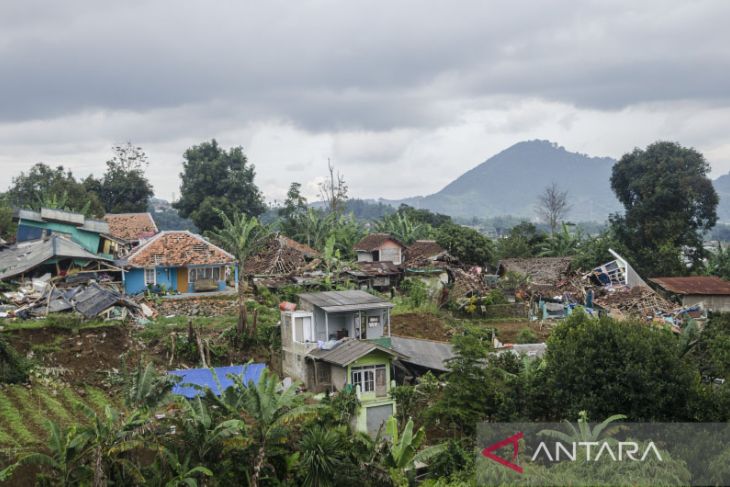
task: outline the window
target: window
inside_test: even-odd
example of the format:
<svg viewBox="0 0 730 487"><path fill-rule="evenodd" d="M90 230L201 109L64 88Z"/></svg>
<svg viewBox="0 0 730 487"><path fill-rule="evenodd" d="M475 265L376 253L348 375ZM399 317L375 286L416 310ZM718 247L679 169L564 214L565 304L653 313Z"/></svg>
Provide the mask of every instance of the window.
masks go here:
<svg viewBox="0 0 730 487"><path fill-rule="evenodd" d="M377 327L380 325L380 317L378 316L368 316L368 328L372 328Z"/></svg>
<svg viewBox="0 0 730 487"><path fill-rule="evenodd" d="M294 323L293 341L302 343L314 341L312 321L312 315L296 316L293 317Z"/></svg>
<svg viewBox="0 0 730 487"><path fill-rule="evenodd" d="M377 396L385 395L387 390L386 383L386 374L385 365L375 365L371 366L351 367L351 381L354 386L360 386L362 392L376 392Z"/></svg>
<svg viewBox="0 0 730 487"><path fill-rule="evenodd" d="M222 280L221 275L222 275L220 267L216 266L217 267L197 267L189 269L189 281L194 282L198 280L206 279L210 280L210 279L218 281Z"/></svg>
<svg viewBox="0 0 730 487"><path fill-rule="evenodd" d="M145 285L150 285L148 284L155 285L156 283L156 272L155 268L145 268L144 271L144 281Z"/></svg>

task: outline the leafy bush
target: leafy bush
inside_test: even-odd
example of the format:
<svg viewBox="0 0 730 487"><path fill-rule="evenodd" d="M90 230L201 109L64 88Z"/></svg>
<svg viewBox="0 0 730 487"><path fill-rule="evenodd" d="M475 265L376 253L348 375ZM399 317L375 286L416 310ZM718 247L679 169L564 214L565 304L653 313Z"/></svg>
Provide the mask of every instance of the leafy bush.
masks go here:
<svg viewBox="0 0 730 487"><path fill-rule="evenodd" d="M407 297L412 307L419 308L427 302L428 298L428 294L426 284L419 279L409 278L405 278L401 284L401 290Z"/></svg>
<svg viewBox="0 0 730 487"><path fill-rule="evenodd" d="M17 352L8 342L4 337L0 335L0 382L5 383L15 383L26 382L30 368L30 363L24 358L20 356Z"/></svg>
<svg viewBox="0 0 730 487"><path fill-rule="evenodd" d="M518 333L516 339L516 343L520 344L535 343L538 341L537 335L532 329L528 328L522 328Z"/></svg>

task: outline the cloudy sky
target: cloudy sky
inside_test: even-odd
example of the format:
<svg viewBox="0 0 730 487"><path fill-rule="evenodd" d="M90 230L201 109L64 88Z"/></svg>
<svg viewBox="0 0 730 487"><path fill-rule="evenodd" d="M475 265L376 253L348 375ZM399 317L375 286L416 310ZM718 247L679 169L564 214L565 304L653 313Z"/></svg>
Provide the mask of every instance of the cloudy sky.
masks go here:
<svg viewBox="0 0 730 487"><path fill-rule="evenodd" d="M658 139L674 140L701 150L713 166L713 177L730 172L730 3L726 1L553 1L549 2L441 1L171 1L127 0L123 2L7 0L0 5L0 190L10 184L11 177L38 161L69 167L79 176L102 173L112 145L130 140L146 150L151 162L148 173L158 196L169 199L178 191L182 154L187 147L214 137L224 146L241 145L257 168L257 181L269 201L282 198L290 182L300 181L311 198L330 158L347 179L353 196L395 198L435 192L463 172L519 140L550 139L574 151L613 157Z"/></svg>

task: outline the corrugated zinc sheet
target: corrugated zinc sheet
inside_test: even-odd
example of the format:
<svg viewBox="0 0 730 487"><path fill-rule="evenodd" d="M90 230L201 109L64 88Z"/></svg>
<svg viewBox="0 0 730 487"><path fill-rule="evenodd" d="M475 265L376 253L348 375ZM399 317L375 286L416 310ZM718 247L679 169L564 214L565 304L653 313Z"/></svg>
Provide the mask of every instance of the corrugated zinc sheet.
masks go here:
<svg viewBox="0 0 730 487"><path fill-rule="evenodd" d="M402 361L416 365L439 371L448 371L447 360L454 357L455 353L451 344L447 342L442 342L420 339L395 336L390 336L391 345L394 350L408 357Z"/></svg>
<svg viewBox="0 0 730 487"><path fill-rule="evenodd" d="M715 276L692 276L688 277L663 277L653 278L650 280L671 293L689 295L730 295L730 282L724 280Z"/></svg>
<svg viewBox="0 0 730 487"><path fill-rule="evenodd" d="M386 300L382 299L360 290L351 290L347 291L330 291L314 293L304 293L299 295L300 299L328 311L345 311L363 309L392 308L393 304Z"/></svg>

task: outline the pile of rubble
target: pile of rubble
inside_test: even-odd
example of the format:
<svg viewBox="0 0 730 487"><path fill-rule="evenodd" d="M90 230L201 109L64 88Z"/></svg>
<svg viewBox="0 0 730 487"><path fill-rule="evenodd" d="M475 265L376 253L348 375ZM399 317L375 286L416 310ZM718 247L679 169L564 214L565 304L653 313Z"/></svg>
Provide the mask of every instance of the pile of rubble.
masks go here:
<svg viewBox="0 0 730 487"><path fill-rule="evenodd" d="M2 297L10 304L1 307L0 318L18 318L25 319L45 316L50 313L69 312L76 312L86 319L101 317L108 319L124 319L129 316L136 317L150 316L152 312L147 306L141 305L125 296L118 284L103 275L70 276L66 278L51 278L50 273L41 277L23 282L16 291L3 293Z"/></svg>
<svg viewBox="0 0 730 487"><path fill-rule="evenodd" d="M154 305L155 312L162 316L220 316L235 313L237 309L237 300L223 299L199 298L199 299L188 298L186 299L165 299Z"/></svg>
<svg viewBox="0 0 730 487"><path fill-rule="evenodd" d="M602 308L608 310L611 315L617 318L621 318L625 316L638 316L647 319L652 319L656 317L660 317L670 313L675 306L663 298L650 288L642 286L636 286L632 287L624 286L604 286L596 289L593 302Z"/></svg>

